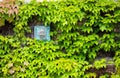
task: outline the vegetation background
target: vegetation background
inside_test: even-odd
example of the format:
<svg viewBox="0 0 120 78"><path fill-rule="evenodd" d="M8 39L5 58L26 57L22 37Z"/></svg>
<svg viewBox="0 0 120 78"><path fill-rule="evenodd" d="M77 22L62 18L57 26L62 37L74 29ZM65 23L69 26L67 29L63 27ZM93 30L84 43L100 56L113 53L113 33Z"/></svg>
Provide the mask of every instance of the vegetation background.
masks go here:
<svg viewBox="0 0 120 78"><path fill-rule="evenodd" d="M25 3L21 1L13 0L3 0L3 2L0 2L0 78L98 78L120 78L120 33L119 29L120 29L119 25L120 19L120 2L113 0L66 0L37 2L34 0L29 3ZM51 40L46 42L38 40L32 38L33 31L32 28L36 25L41 25L42 22L46 27L48 24L51 28L50 32ZM106 69L108 64L115 65L115 71L108 70L111 68ZM96 73L95 70L101 72L101 68L106 70L102 73ZM106 59L106 57L112 58L112 61ZM90 71L90 69L94 69L94 71ZM100 58L97 61L96 58Z"/></svg>

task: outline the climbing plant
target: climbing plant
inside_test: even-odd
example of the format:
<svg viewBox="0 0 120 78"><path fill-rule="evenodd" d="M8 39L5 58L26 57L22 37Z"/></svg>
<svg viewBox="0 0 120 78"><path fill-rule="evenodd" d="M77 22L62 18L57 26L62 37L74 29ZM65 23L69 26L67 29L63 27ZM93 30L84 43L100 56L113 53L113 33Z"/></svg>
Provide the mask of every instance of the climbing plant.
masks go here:
<svg viewBox="0 0 120 78"><path fill-rule="evenodd" d="M5 20L10 21L8 22L12 22L17 14L18 14L18 5L16 5L17 0L16 1L14 0L2 0L4 1L0 2L0 26L6 25L5 24Z"/></svg>
<svg viewBox="0 0 120 78"><path fill-rule="evenodd" d="M106 52L116 52L115 59L117 69L119 66L119 62L116 61L119 60L119 44L120 46L119 40L119 36L116 29L119 28L118 24L120 20L120 12L119 1L117 2L113 0L68 0L54 1L46 2L48 1L41 2L37 2L34 0L29 3L25 4L26 3L22 3L19 7L19 10L14 12L15 18L11 21L14 26L13 31L14 29L14 34L11 36L6 36L0 35L0 67L1 65L0 72L0 77L13 77L18 78L22 77L23 78L27 77L36 78L36 77L41 78L95 78L98 76L94 73L88 72L89 69L93 66L90 62L94 60L97 56L97 53L101 51ZM34 23L35 21L36 25L40 23L38 22L43 22L45 26L50 25L51 29L50 33L51 39L51 41L41 41L27 37L26 34L29 34L33 32L31 29L30 23ZM97 61L93 64L96 64L94 65L97 69L101 68L106 67L105 63L102 63L106 61L104 60L100 61L102 62ZM0 13L2 18L7 21L7 18L3 17L2 16L2 15L6 15L6 11L5 13ZM111 77L116 77L119 75L113 74L112 73ZM10 18L13 16L9 16ZM101 78L104 77L103 75Z"/></svg>

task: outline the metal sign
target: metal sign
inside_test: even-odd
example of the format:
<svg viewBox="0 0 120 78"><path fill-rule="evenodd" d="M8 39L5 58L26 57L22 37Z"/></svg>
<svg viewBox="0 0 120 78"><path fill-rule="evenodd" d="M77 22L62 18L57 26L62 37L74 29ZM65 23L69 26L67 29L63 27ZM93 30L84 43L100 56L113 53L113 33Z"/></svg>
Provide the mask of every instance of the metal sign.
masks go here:
<svg viewBox="0 0 120 78"><path fill-rule="evenodd" d="M34 26L34 38L38 40L50 41L50 26Z"/></svg>

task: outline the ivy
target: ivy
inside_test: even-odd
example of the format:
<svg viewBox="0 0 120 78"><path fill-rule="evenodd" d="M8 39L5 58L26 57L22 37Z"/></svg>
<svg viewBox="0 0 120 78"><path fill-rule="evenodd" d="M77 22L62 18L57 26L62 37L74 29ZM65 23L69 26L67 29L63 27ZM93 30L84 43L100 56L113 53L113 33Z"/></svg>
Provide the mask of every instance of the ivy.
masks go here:
<svg viewBox="0 0 120 78"><path fill-rule="evenodd" d="M14 19L15 17L18 13L18 5L16 5L17 1L18 0L14 1L16 0L6 0L8 1L2 0L4 1L0 2L0 19L1 23L0 21L0 26L4 26L5 24L5 20L9 21L11 23Z"/></svg>
<svg viewBox="0 0 120 78"><path fill-rule="evenodd" d="M120 14L119 11L119 2L116 2L112 0L107 1L105 0L77 0L53 1L47 2L45 1L41 2L37 2L33 0L29 3L22 3L19 7L19 11L17 14L13 14L15 20L11 21L14 26L13 31L14 29L14 34L11 36L6 36L0 35L0 60L1 58L0 64L1 68L0 69L0 77L8 77L23 78L27 77L38 78L96 78L97 74L95 73L87 72L90 68L94 66L98 69L104 67L106 67L105 60L103 59L99 61L95 61L93 66L89 62L97 57L97 53L101 51L105 52L109 52L111 51L117 53L114 57L116 65L116 68L119 68L120 63L119 62L119 49L120 47L119 40L115 40L117 33L114 31L118 24L120 20L119 19ZM50 25L51 29L50 35L51 37L51 41L46 41L46 42L30 38L27 37L26 34L30 34L34 31L31 30L31 23L38 25L37 24L41 23L42 22L44 26ZM1 17L7 14L3 13L0 13L1 14L0 18L5 18L1 21L3 21L9 18ZM110 76L113 77L119 77L119 74L114 74ZM107 77L105 76L101 76L101 78ZM8 17L12 19L12 16Z"/></svg>
<svg viewBox="0 0 120 78"><path fill-rule="evenodd" d="M106 68L106 63L105 65L106 61L105 59L100 59L102 60L98 60L94 62L94 65L96 69L102 68Z"/></svg>

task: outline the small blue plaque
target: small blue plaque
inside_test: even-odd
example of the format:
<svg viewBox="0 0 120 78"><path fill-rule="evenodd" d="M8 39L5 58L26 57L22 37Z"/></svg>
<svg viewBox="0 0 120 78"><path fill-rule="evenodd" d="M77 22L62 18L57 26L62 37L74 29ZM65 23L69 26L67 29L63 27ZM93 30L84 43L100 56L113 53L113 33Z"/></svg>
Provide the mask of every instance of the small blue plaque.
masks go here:
<svg viewBox="0 0 120 78"><path fill-rule="evenodd" d="M34 38L38 40L50 41L50 26L34 26Z"/></svg>

